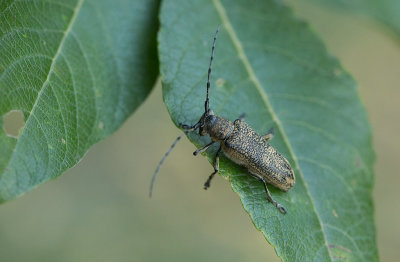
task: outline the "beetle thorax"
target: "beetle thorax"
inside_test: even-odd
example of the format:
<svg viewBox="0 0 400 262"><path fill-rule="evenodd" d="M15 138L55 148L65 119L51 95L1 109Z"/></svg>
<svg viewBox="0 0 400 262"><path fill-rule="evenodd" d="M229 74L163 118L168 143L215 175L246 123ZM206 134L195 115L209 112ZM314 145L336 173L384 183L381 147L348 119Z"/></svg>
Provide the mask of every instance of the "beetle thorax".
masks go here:
<svg viewBox="0 0 400 262"><path fill-rule="evenodd" d="M208 133L212 140L215 141L221 141L227 139L231 134L234 128L234 126L232 122L226 119L213 115L209 115L205 118L204 123L204 129L205 133Z"/></svg>

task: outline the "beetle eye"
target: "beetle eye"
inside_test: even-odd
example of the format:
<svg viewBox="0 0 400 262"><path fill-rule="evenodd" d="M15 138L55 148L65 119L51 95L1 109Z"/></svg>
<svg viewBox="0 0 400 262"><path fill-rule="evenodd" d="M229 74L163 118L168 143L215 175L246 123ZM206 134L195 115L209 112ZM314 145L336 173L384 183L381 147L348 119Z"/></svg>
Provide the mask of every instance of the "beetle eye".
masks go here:
<svg viewBox="0 0 400 262"><path fill-rule="evenodd" d="M199 132L200 137L201 136L205 136L207 134L206 130L202 127L200 127Z"/></svg>
<svg viewBox="0 0 400 262"><path fill-rule="evenodd" d="M205 126L205 124L203 120L200 124L199 131L199 135L201 136L205 136L207 133Z"/></svg>

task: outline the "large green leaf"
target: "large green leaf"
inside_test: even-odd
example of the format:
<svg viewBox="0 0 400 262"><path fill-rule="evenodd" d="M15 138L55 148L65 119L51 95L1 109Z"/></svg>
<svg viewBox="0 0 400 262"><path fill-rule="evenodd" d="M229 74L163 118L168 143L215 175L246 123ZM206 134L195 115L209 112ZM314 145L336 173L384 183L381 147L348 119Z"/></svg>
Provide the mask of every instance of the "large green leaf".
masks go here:
<svg viewBox="0 0 400 262"><path fill-rule="evenodd" d="M156 33L158 26L158 1L140 0L120 0L116 1L100 0L19 1L3 0L0 5L0 117L12 110L21 110L25 118L25 126L18 139L6 136L3 126L3 120L0 121L0 202L11 199L50 179L58 176L67 169L75 165L93 144L114 132L145 98L151 89L157 76Z"/></svg>
<svg viewBox="0 0 400 262"><path fill-rule="evenodd" d="M249 2L245 0L208 0L182 1L164 1L161 10L161 23L159 37L159 50L164 98L168 110L175 123L195 124L204 111L206 79L213 34L218 25L222 24L216 48L210 95L210 106L216 114L234 121L244 111L247 115L247 122L260 134L266 133L270 127L275 127L275 137L271 142L290 162L295 171L296 183L293 189L286 193L270 187L274 198L288 209L288 213L283 215L267 201L262 183L249 176L246 170L222 157L220 173L231 182L233 190L238 193L245 209L249 214L256 228L262 232L284 261L374 261L378 259L375 238L372 197L374 155L371 143L371 130L366 117L366 113L358 95L356 83L343 69L337 60L328 54L323 44L305 23L294 18L292 12L280 2L261 0ZM209 138L193 133L188 137L198 147L209 142ZM212 163L216 146L206 154ZM209 174L204 174L205 181Z"/></svg>

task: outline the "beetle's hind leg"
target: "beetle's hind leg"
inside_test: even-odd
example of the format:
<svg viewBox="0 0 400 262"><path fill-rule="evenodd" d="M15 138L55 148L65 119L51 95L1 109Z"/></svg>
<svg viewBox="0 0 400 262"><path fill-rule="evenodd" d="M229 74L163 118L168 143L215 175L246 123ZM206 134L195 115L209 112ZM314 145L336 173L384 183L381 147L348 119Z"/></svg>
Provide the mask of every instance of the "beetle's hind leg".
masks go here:
<svg viewBox="0 0 400 262"><path fill-rule="evenodd" d="M267 184L264 178L255 174L249 173L253 176L259 180L263 182L264 186L267 196L267 198L281 213L286 214L287 212L287 210L281 205L274 200L271 195L268 189Z"/></svg>
<svg viewBox="0 0 400 262"><path fill-rule="evenodd" d="M216 154L214 166L214 171L209 177L205 183L204 185L204 189L206 190L210 187L210 183L215 174L219 171L219 155L221 151L221 146L220 146Z"/></svg>
<svg viewBox="0 0 400 262"><path fill-rule="evenodd" d="M267 132L268 133L262 136L268 143L273 137L275 132L274 133L274 129L273 127Z"/></svg>
<svg viewBox="0 0 400 262"><path fill-rule="evenodd" d="M261 179L264 185L265 190L267 194L267 198L281 213L286 214L287 212L287 210L281 205L274 200L271 195L267 187L266 181L263 178Z"/></svg>

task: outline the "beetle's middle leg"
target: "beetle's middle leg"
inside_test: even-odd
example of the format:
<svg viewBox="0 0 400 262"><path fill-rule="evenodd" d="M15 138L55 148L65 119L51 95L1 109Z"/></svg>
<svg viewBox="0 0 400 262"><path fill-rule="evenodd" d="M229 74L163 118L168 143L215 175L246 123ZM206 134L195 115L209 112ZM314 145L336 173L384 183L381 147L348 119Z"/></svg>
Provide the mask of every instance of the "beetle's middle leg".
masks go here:
<svg viewBox="0 0 400 262"><path fill-rule="evenodd" d="M207 150L210 146L216 142L217 141L213 141L203 147L198 149L194 152L193 153L194 157L195 156Z"/></svg>
<svg viewBox="0 0 400 262"><path fill-rule="evenodd" d="M267 184L264 178L255 174L254 174L250 172L251 175L259 180L263 182L264 186L267 196L267 198L281 213L286 214L287 212L285 208L274 200L271 195L268 189Z"/></svg>
<svg viewBox="0 0 400 262"><path fill-rule="evenodd" d="M210 183L215 174L219 171L219 155L221 151L221 146L220 146L216 154L214 166L214 171L209 177L205 183L204 185L204 189L206 190L210 187Z"/></svg>

